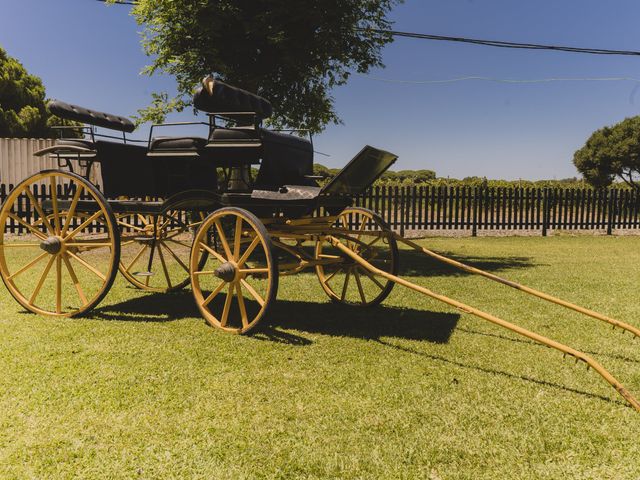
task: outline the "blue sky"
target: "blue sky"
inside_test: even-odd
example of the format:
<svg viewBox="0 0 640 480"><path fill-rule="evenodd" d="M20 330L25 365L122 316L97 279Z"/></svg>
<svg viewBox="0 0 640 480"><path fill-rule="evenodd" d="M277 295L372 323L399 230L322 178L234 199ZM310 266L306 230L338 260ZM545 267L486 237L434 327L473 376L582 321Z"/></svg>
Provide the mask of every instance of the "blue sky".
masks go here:
<svg viewBox="0 0 640 480"><path fill-rule="evenodd" d="M477 76L511 79L538 79L554 77L640 77L640 58L595 56L539 51L511 50L449 43L399 39L383 51L385 69L373 71L369 77L353 76L349 84L334 91L337 109L345 125L331 126L315 140L316 149L332 156L316 156L316 161L334 167L342 166L366 143L393 151L401 157L395 169L433 168L439 176L462 177L474 175L510 179L562 178L578 175L570 159L594 129L638 114L640 103L640 84L632 82L566 82L535 84L510 84L476 81L437 85L386 83L373 78L415 81ZM151 91L173 90L171 78L142 76L139 72L149 60L141 51L137 24L128 14L128 7L104 5L94 0L0 0L0 45L44 81L48 96L115 114L131 115L149 101ZM589 47L640 50L640 32L636 23L640 15L640 2L628 0L542 0L525 2L512 0L408 0L393 11L394 29L434 34ZM191 110L171 120L191 120ZM147 130L141 127L138 137L146 138Z"/></svg>

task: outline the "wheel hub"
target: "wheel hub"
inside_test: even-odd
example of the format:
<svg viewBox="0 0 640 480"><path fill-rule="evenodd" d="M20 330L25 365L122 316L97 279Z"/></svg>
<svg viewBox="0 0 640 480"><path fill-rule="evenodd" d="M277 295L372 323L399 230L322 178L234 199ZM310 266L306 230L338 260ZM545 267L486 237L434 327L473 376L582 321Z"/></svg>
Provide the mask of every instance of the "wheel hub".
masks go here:
<svg viewBox="0 0 640 480"><path fill-rule="evenodd" d="M56 255L61 251L63 244L62 240L58 237L52 236L40 243L40 248L46 252L52 255Z"/></svg>
<svg viewBox="0 0 640 480"><path fill-rule="evenodd" d="M236 276L237 268L230 262L226 262L219 267L219 268L214 271L214 275L219 278L226 282L230 282L234 280Z"/></svg>

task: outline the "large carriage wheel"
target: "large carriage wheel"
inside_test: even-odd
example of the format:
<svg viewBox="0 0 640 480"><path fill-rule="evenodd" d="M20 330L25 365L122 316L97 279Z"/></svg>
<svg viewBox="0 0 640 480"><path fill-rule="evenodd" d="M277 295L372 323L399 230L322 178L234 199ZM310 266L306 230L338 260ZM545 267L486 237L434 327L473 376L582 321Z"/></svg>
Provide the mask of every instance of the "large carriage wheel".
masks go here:
<svg viewBox="0 0 640 480"><path fill-rule="evenodd" d="M334 247L325 241L318 241L316 245L316 258L330 260L342 256L344 261L317 266L316 271L322 287L332 300L342 303L357 306L371 306L380 304L389 294L394 286L393 282L373 274L350 258L346 258ZM399 254L396 240L392 236L389 228L382 218L374 212L364 208L352 207L344 210L339 216L336 222L336 236L342 243L369 263L386 272L397 275L399 264ZM348 234L339 232L344 229L351 230Z"/></svg>
<svg viewBox="0 0 640 480"><path fill-rule="evenodd" d="M78 175L63 171L51 170L41 172L25 180L13 189L0 210L0 276L13 297L27 310L41 314L70 317L85 313L97 305L110 289L116 274L120 251L119 234L115 218L110 206L102 194L90 183ZM42 192L43 187L51 194L45 200L33 192L38 188Z"/></svg>
<svg viewBox="0 0 640 480"><path fill-rule="evenodd" d="M162 293L182 289L189 283L189 260L194 229L202 222L199 217L190 216L184 211L170 210L164 213L156 215L142 214L124 214L118 216L118 223L123 232L121 259L119 269L123 276L135 287L149 291Z"/></svg>
<svg viewBox="0 0 640 480"><path fill-rule="evenodd" d="M231 333L245 333L256 326L266 313L270 305L276 296L278 283L278 272L276 260L272 253L272 243L266 228L255 215L243 209L232 207L227 207L215 211L206 218L196 234L192 249L190 262L191 284L196 302L202 314L211 325Z"/></svg>

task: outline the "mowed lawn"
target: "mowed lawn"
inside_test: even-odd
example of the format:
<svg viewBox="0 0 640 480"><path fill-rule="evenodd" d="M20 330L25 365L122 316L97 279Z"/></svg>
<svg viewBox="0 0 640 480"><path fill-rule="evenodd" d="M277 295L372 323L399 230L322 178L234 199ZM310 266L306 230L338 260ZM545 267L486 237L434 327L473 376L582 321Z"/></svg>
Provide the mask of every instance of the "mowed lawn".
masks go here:
<svg viewBox="0 0 640 480"><path fill-rule="evenodd" d="M282 278L277 302L263 328L251 336L229 336L207 326L197 312L189 290L175 294L146 294L134 289L120 276L107 298L85 319L58 320L27 314L0 285L0 478L186 478L221 479L263 478L588 479L640 479L640 416L597 374L551 350L484 321L397 286L382 307L360 310L330 303L312 273ZM421 243L463 261L557 295L639 326L640 237L566 237L426 239ZM599 360L633 393L640 397L640 343L604 324L483 279L455 271L409 251L402 250L402 274L412 280L582 350Z"/></svg>

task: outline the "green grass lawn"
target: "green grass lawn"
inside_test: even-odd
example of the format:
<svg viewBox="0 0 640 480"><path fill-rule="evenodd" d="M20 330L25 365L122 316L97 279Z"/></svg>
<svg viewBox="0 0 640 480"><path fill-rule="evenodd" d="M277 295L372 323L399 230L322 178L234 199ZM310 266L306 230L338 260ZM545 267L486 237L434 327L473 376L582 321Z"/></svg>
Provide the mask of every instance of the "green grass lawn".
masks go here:
<svg viewBox="0 0 640 480"><path fill-rule="evenodd" d="M0 478L176 478L239 479L243 478L610 479L640 479L640 418L600 376L554 351L398 286L382 307L361 310L330 304L313 274L281 278L278 300L263 328L251 336L227 336L207 326L199 316L189 290L174 294L146 294L132 288L119 276L109 295L87 318L60 320L29 315L0 287ZM463 261L554 294L639 326L640 237L556 237L427 239L422 244ZM640 397L640 343L604 324L483 279L455 271L408 250L402 250L402 276L591 354Z"/></svg>

